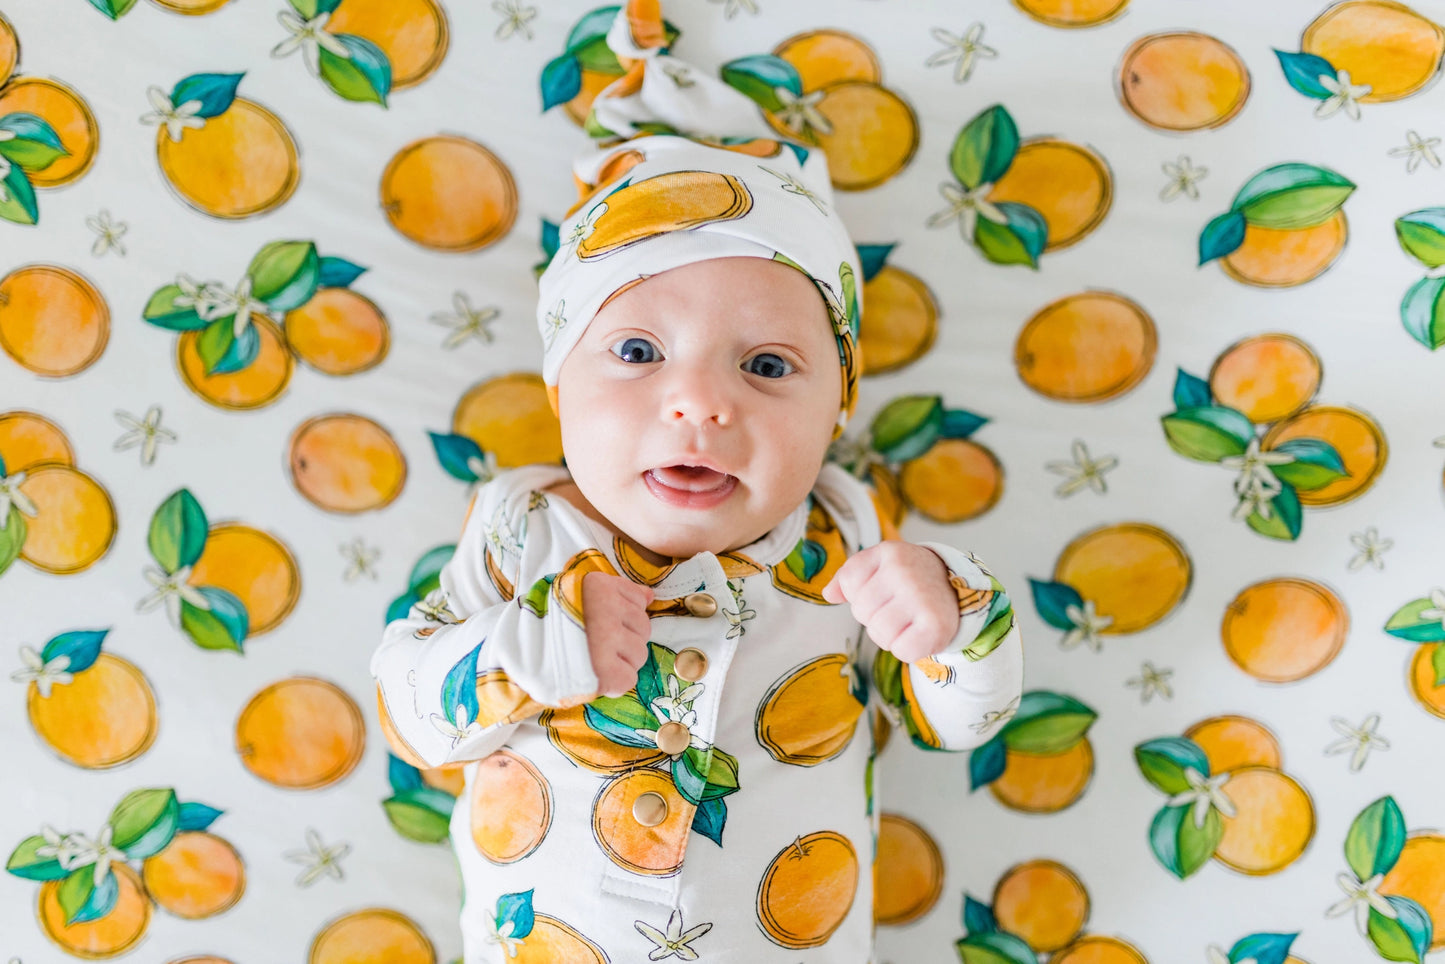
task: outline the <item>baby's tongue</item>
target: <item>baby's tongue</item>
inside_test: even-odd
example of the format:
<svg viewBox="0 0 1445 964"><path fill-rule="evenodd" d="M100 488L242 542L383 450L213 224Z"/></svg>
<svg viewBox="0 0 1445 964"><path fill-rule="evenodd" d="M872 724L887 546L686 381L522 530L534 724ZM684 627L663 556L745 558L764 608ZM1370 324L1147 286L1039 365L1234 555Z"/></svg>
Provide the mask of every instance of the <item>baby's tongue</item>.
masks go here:
<svg viewBox="0 0 1445 964"><path fill-rule="evenodd" d="M724 483L728 476L715 470L703 467L676 465L653 469L653 475L663 484L676 489L692 492L701 492L715 489Z"/></svg>

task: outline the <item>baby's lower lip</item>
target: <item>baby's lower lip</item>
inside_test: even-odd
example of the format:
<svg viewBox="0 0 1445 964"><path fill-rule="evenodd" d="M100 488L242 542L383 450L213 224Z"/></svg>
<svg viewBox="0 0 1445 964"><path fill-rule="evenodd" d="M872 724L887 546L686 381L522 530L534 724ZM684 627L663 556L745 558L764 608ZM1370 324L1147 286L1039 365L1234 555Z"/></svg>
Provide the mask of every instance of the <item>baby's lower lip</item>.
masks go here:
<svg viewBox="0 0 1445 964"><path fill-rule="evenodd" d="M685 508L708 508L718 505L730 496L738 482L734 476L707 469L686 469L675 465L649 470L643 474L645 483L654 496L668 505Z"/></svg>

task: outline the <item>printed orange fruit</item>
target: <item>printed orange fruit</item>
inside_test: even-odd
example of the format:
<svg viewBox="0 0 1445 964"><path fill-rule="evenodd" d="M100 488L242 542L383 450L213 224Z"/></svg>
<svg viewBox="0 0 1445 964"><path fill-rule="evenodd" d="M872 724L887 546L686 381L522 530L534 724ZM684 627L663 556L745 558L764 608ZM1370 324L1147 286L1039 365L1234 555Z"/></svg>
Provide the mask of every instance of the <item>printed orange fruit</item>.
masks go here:
<svg viewBox="0 0 1445 964"><path fill-rule="evenodd" d="M506 468L535 463L562 461L561 426L547 399L546 387L540 375L532 372L514 372L489 379L470 388L458 402L452 416L452 432L470 438L485 451L495 456L499 467Z"/></svg>
<svg viewBox="0 0 1445 964"><path fill-rule="evenodd" d="M544 709L543 705L534 700L501 669L494 669L478 674L475 691L479 706L476 721L484 728L500 723L512 723L535 716Z"/></svg>
<svg viewBox="0 0 1445 964"><path fill-rule="evenodd" d="M1097 614L1112 617L1114 623L1100 631L1105 634L1134 633L1153 625L1169 614L1186 595L1192 580L1192 566L1183 546L1173 536L1158 527L1144 523L1123 523L1094 529L1080 535L1066 546L1056 563L1053 579L1073 587L1083 598L1094 602Z"/></svg>
<svg viewBox="0 0 1445 964"><path fill-rule="evenodd" d="M576 124L583 125L591 110L596 97L604 89L619 79L618 75L606 73L591 69L583 68L581 72L581 86L578 94L563 105L563 109Z"/></svg>
<svg viewBox="0 0 1445 964"><path fill-rule="evenodd" d="M1129 0L1013 0L1015 6L1031 17L1051 26L1066 28L1076 28L1094 26L1108 21L1120 15L1128 5Z"/></svg>
<svg viewBox="0 0 1445 964"><path fill-rule="evenodd" d="M435 947L417 924L401 913L386 908L369 908L342 916L330 922L312 939L307 964L436 964Z"/></svg>
<svg viewBox="0 0 1445 964"><path fill-rule="evenodd" d="M1236 665L1254 678L1267 682L1289 682L1310 676L1329 664L1343 647L1349 626L1349 616L1337 594L1317 582L1296 578L1278 578L1257 583L1242 590L1226 608L1221 630L1225 651Z"/></svg>
<svg viewBox="0 0 1445 964"><path fill-rule="evenodd" d="M759 743L779 762L801 766L813 766L837 756L851 742L864 707L853 695L854 667L846 654L834 653L818 657L792 669L769 688L755 713L755 731Z"/></svg>
<svg viewBox="0 0 1445 964"><path fill-rule="evenodd" d="M746 185L734 175L700 170L685 170L668 172L631 181L608 195L595 216L592 231L580 240L574 250L581 261L597 259L634 244L666 234L691 229L703 224L742 218L753 207L752 195Z"/></svg>
<svg viewBox="0 0 1445 964"><path fill-rule="evenodd" d="M1089 916L1090 900L1082 881L1069 869L1056 861L1041 859L1016 865L1004 873L994 890L992 908L1000 929L1019 936L1038 953L1050 953L1066 947L1081 934Z"/></svg>
<svg viewBox="0 0 1445 964"><path fill-rule="evenodd" d="M271 534L241 523L217 523L210 527L201 555L193 566L188 582L193 585L209 585L225 589L238 597L245 606L250 620L247 638L270 631L289 615L300 596L300 577L296 560L287 546Z"/></svg>
<svg viewBox="0 0 1445 964"><path fill-rule="evenodd" d="M69 955L85 959L105 959L124 953L136 945L145 934L150 921L152 905L136 872L122 862L114 862L110 867L117 877L118 893L116 904L110 913L94 921L65 926L66 913L62 908L58 896L61 880L44 881L39 891L37 917L46 936Z"/></svg>
<svg viewBox="0 0 1445 964"><path fill-rule="evenodd" d="M34 412L12 411L0 416L0 459L4 462L6 474L11 476L42 463L55 463L74 466L74 454L69 441L63 430L52 421Z"/></svg>
<svg viewBox="0 0 1445 964"><path fill-rule="evenodd" d="M1403 4L1389 0L1348 0L1330 6L1304 30L1300 50L1325 58L1338 71L1348 71L1352 85L1370 85L1371 90L1358 99L1364 103L1390 101L1407 96L1423 88L1438 73L1445 48L1445 30Z"/></svg>
<svg viewBox="0 0 1445 964"><path fill-rule="evenodd" d="M360 760L366 738L362 713L348 694L330 682L310 677L294 677L271 684L254 695L240 713L236 725L236 749L244 766L261 780L286 789L308 790L330 785L349 774Z"/></svg>
<svg viewBox="0 0 1445 964"><path fill-rule="evenodd" d="M897 475L900 492L908 508L935 522L949 524L978 517L993 508L1003 494L1004 472L1002 465L991 450L969 439L946 438L938 441L923 455L902 463Z"/></svg>
<svg viewBox="0 0 1445 964"><path fill-rule="evenodd" d="M1383 469L1388 456L1387 440L1378 423L1364 412L1348 407L1311 405L1292 417L1273 426L1265 435L1260 446L1265 450L1274 449L1284 442L1297 438L1320 438L1333 446L1340 456L1347 474L1318 489L1298 491L1299 502L1306 506L1335 505L1357 498L1370 487Z"/></svg>
<svg viewBox="0 0 1445 964"><path fill-rule="evenodd" d="M1048 964L1149 964L1148 960L1132 945L1117 938L1103 936L1087 935L1050 957Z"/></svg>
<svg viewBox="0 0 1445 964"><path fill-rule="evenodd" d="M1076 243L1098 226L1111 206L1113 189L1112 176L1105 160L1088 147L1055 138L1041 137L1024 140L1008 169L995 184L988 198L991 202L1012 201L1028 204L1045 217L1048 228L1045 252L1064 248Z"/></svg>
<svg viewBox="0 0 1445 964"><path fill-rule="evenodd" d="M248 410L262 407L275 401L286 389L292 376L293 360L281 330L267 318L253 314L251 321L257 333L259 345L257 356L247 367L236 372L207 375L198 348L199 331L182 332L176 345L176 367L188 388L209 403L229 410Z"/></svg>
<svg viewBox="0 0 1445 964"><path fill-rule="evenodd" d="M26 173L34 187L48 188L70 183L85 175L97 156L100 135L96 118L88 103L76 90L53 78L16 77L0 91L0 116L18 112L34 114L47 122L55 131L68 154L58 158L43 170Z"/></svg>
<svg viewBox="0 0 1445 964"><path fill-rule="evenodd" d="M540 714L539 723L546 729L549 741L570 760L583 768L600 773L617 773L651 765L665 757L657 748L625 746L614 742L586 724L583 704L563 709L548 709Z"/></svg>
<svg viewBox="0 0 1445 964"><path fill-rule="evenodd" d="M811 92L832 83L843 81L881 82L881 68L876 55L870 46L861 38L843 31L831 29L819 29L795 35L784 40L772 52L794 66L801 79L804 92Z"/></svg>
<svg viewBox="0 0 1445 964"><path fill-rule="evenodd" d="M159 127L156 137L157 157L164 177L180 199L203 214L222 219L241 219L271 211L288 201L300 182L299 151L290 130L270 109L238 96L223 113L206 119L202 128L185 128L179 141L172 140L165 125Z"/></svg>
<svg viewBox="0 0 1445 964"><path fill-rule="evenodd" d="M1303 284L1322 274L1335 260L1344 248L1348 235L1348 224L1342 208L1318 225L1295 229L1279 229L1250 224L1246 226L1244 240L1240 246L1220 260L1220 264L1227 275L1242 283L1262 287L1288 287Z"/></svg>
<svg viewBox="0 0 1445 964"><path fill-rule="evenodd" d="M1211 368L1208 380L1212 394L1219 404L1237 409L1257 424L1271 423L1293 414L1309 402L1318 390L1322 377L1322 366L1318 357L1308 345L1293 335L1276 332L1246 338L1232 345L1218 357Z"/></svg>
<svg viewBox="0 0 1445 964"><path fill-rule="evenodd" d="M479 761L473 779L471 822L472 839L481 855L494 864L509 864L528 856L537 848L545 837L552 821L552 797L549 783L530 761L504 747Z"/></svg>
<svg viewBox="0 0 1445 964"><path fill-rule="evenodd" d="M233 0L151 0L166 10L185 15L204 15L219 9Z"/></svg>
<svg viewBox="0 0 1445 964"><path fill-rule="evenodd" d="M0 347L24 368L38 375L55 378L73 375L86 369L100 357L107 345L110 328L110 313L105 299L89 280L70 269L51 265L30 265L13 270L0 281Z"/></svg>
<svg viewBox="0 0 1445 964"><path fill-rule="evenodd" d="M416 140L400 149L385 166L380 182L380 202L389 222L401 235L426 248L449 251L473 251L500 240L511 228L516 218L518 201L516 186L508 166L483 145L459 136L441 135Z"/></svg>
<svg viewBox="0 0 1445 964"><path fill-rule="evenodd" d="M141 873L148 893L160 907L175 916L193 920L214 916L234 906L243 895L246 884L245 868L241 857L230 843L211 833L200 831L179 832L162 851L144 861Z"/></svg>
<svg viewBox="0 0 1445 964"><path fill-rule="evenodd" d="M115 507L108 492L91 476L67 465L45 464L30 468L19 490L36 506L37 516L27 518L27 533L20 557L40 569L55 574L71 574L88 568L108 552L117 532Z"/></svg>
<svg viewBox="0 0 1445 964"><path fill-rule="evenodd" d="M619 866L631 872L647 876L669 876L680 870L686 841L696 809L681 796L667 771L655 768L632 769L605 782L594 800L592 822L594 837L606 856ZM644 826L633 817L633 805L643 793L654 793L662 797L666 805L666 816L655 826Z"/></svg>
<svg viewBox="0 0 1445 964"><path fill-rule="evenodd" d="M880 925L901 925L917 919L932 909L942 892L944 869L942 854L931 836L918 824L898 814L884 812L880 816L880 826L874 868L874 919Z"/></svg>
<svg viewBox="0 0 1445 964"><path fill-rule="evenodd" d="M818 946L826 942L842 923L852 906L859 879L858 860L852 843L840 833L824 830L797 837L773 858L760 880L757 895L757 919L766 936L780 946L796 949Z"/></svg>
<svg viewBox="0 0 1445 964"><path fill-rule="evenodd" d="M1226 715L1203 720L1187 729L1183 735L1197 744L1204 752L1209 762L1212 775L1245 767L1261 767L1278 769L1282 763L1280 748L1274 735L1263 725L1249 718L1232 715Z"/></svg>
<svg viewBox="0 0 1445 964"><path fill-rule="evenodd" d="M1213 857L1233 870L1250 875L1264 875L1277 872L1299 858L1315 833L1315 813L1310 796L1294 779L1270 767L1247 766L1232 770L1222 789L1237 811L1235 817L1222 816L1223 835Z"/></svg>
<svg viewBox="0 0 1445 964"><path fill-rule="evenodd" d="M802 580L784 561L768 567L774 587L790 596L819 604L827 604L821 594L822 588L827 585L846 559L847 549L840 531L821 503L815 502L809 510L804 537L821 547L824 553L824 562L810 580Z"/></svg>
<svg viewBox="0 0 1445 964"><path fill-rule="evenodd" d="M1094 759L1091 743L1085 738L1064 751L1054 754L1034 754L1007 749L1004 773L989 785L990 791L999 802L1010 809L1031 813L1052 813L1067 808L1082 796L1093 775Z"/></svg>
<svg viewBox="0 0 1445 964"><path fill-rule="evenodd" d="M858 347L862 357L862 374L877 375L901 369L925 355L935 341L939 308L930 289L917 275L885 264L864 286L863 302L867 307L860 320Z"/></svg>
<svg viewBox="0 0 1445 964"><path fill-rule="evenodd" d="M1445 836L1434 832L1417 832L1408 837L1397 861L1379 885L1379 894L1411 898L1428 913L1434 926L1431 950L1437 950L1445 946L1445 888Z"/></svg>
<svg viewBox="0 0 1445 964"><path fill-rule="evenodd" d="M430 766L401 736L386 706L383 692L379 682L376 687L377 709L379 726L391 752L403 761L420 770L425 770Z"/></svg>
<svg viewBox="0 0 1445 964"><path fill-rule="evenodd" d="M42 697L36 683L30 682L27 694L27 711L36 734L65 760L87 769L103 769L127 762L143 754L154 742L158 728L156 700L148 680L134 664L114 654L102 652L90 667L74 675L70 683L53 683L49 697Z"/></svg>
<svg viewBox="0 0 1445 964"><path fill-rule="evenodd" d="M1138 39L1125 51L1119 71L1119 93L1126 109L1144 123L1163 130L1188 131L1220 127L1240 112L1251 91L1248 69L1235 51L1220 40L1196 31L1151 34Z"/></svg>
<svg viewBox="0 0 1445 964"><path fill-rule="evenodd" d="M1035 392L1057 401L1083 403L1103 401L1123 395L1138 385L1153 367L1157 346L1157 330L1150 316L1134 301L1112 292L1088 291L1055 300L1038 311L1021 330L1014 348L1014 363L1022 381Z"/></svg>
<svg viewBox="0 0 1445 964"><path fill-rule="evenodd" d="M533 930L524 940L515 958L510 958L508 963L523 964L608 964L609 959L603 950L565 922L545 914L534 914Z"/></svg>
<svg viewBox="0 0 1445 964"><path fill-rule="evenodd" d="M1416 647L1408 671L1409 689L1417 701L1428 713L1445 720L1445 685L1436 685L1436 674L1434 668L1435 651L1445 643L1436 642L1424 644Z"/></svg>
<svg viewBox="0 0 1445 964"><path fill-rule="evenodd" d="M0 86L4 85L12 76L19 59L19 44L13 26L0 14Z"/></svg>
<svg viewBox="0 0 1445 964"><path fill-rule="evenodd" d="M392 90L400 90L418 84L436 70L447 52L449 41L449 26L445 12L435 0L347 0L332 12L325 28L329 33L356 35L375 43L387 57L391 68Z"/></svg>
<svg viewBox="0 0 1445 964"><path fill-rule="evenodd" d="M347 288L329 287L319 289L305 304L286 313L284 325L285 341L300 360L322 373L335 376L351 375L374 368L386 357L390 344L389 325L377 305L368 298Z"/></svg>
<svg viewBox="0 0 1445 964"><path fill-rule="evenodd" d="M314 417L301 424L293 433L288 445L291 474L298 491L310 502L323 510L343 514L352 514L378 509L390 504L402 491L407 473L405 456L390 433L375 421L356 414L340 413Z"/></svg>
<svg viewBox="0 0 1445 964"><path fill-rule="evenodd" d="M891 89L869 81L841 81L824 87L825 95L815 107L826 120L832 130L814 132L818 144L829 158L829 173L833 187L846 191L860 191L878 186L902 171L912 159L919 146L920 132L917 117L911 105ZM769 123L781 133L795 137L798 133L768 114Z"/></svg>

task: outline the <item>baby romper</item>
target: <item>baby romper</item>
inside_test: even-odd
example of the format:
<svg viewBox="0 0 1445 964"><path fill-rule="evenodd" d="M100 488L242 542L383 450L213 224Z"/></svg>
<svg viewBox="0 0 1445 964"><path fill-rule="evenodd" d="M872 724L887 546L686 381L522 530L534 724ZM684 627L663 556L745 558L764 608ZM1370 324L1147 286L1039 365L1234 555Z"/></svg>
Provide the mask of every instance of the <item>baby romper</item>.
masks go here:
<svg viewBox="0 0 1445 964"><path fill-rule="evenodd" d="M961 624L947 651L909 666L875 647L846 605L826 605L819 594L849 553L879 542L885 533L869 488L836 465L825 465L809 498L772 530L746 548L654 566L546 487L571 479L562 466L531 466L505 471L477 491L454 556L440 574L440 589L389 625L372 661L384 728L395 750L415 766L434 767L470 761L450 826L465 888L461 921L466 962L631 962L702 959L713 964L865 964L873 959L872 870L880 810L872 788L873 704L924 747L963 751L985 742L1011 715L1021 689L1021 646L1007 594L971 555L943 544L922 543L943 557L960 600ZM581 610L581 578L589 571L620 573L652 586L650 654L634 689L620 698L597 697Z"/></svg>

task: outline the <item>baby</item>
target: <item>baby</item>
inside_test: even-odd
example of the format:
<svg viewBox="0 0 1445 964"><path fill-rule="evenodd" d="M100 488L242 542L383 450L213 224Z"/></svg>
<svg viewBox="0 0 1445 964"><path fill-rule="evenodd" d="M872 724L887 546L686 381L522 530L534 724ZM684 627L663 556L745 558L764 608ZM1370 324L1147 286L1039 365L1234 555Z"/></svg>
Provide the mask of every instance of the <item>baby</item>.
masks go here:
<svg viewBox="0 0 1445 964"><path fill-rule="evenodd" d="M584 196L562 227L563 244L540 280L545 380L560 422L566 463L506 470L478 489L438 591L389 626L372 661L383 727L395 752L420 768L468 764L450 828L466 890L461 918L466 964L485 962L872 962L872 868L878 827L871 706L929 750L965 751L987 740L1021 690L1021 645L1006 592L973 556L946 545L902 541L866 485L824 458L853 407L857 376L858 255L832 208L824 157L763 134L752 102L708 77L675 83L686 67L667 55L657 0L630 0L607 36L629 73L598 97L588 126L614 142L577 166Z"/></svg>

